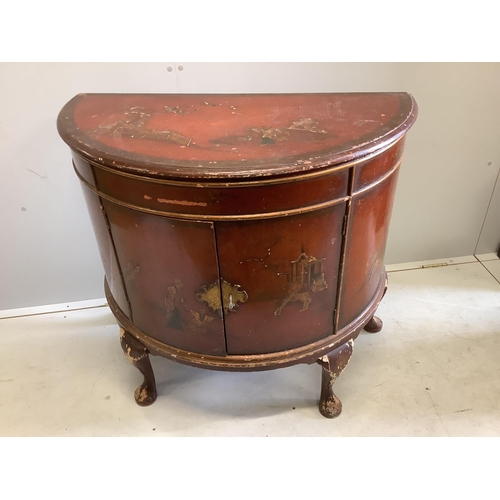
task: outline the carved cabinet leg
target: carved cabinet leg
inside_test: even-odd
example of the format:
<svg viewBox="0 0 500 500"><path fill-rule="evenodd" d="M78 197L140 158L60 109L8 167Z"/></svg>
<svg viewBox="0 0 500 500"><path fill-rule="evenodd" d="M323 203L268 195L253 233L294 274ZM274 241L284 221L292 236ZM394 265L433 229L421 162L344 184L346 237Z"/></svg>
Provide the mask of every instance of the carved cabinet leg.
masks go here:
<svg viewBox="0 0 500 500"><path fill-rule="evenodd" d="M345 344L319 359L318 363L323 367L322 374L321 393L319 405L319 410L322 415L327 418L334 418L341 414L342 408L342 403L333 392L332 387L335 381L340 375L347 365L352 354L353 346L353 340L351 339Z"/></svg>
<svg viewBox="0 0 500 500"><path fill-rule="evenodd" d="M154 403L157 397L156 384L152 367L149 358L149 351L132 335L121 327L120 332L120 343L126 357L144 376L144 382L136 389L134 394L136 402L141 406L148 406Z"/></svg>
<svg viewBox="0 0 500 500"><path fill-rule="evenodd" d="M364 327L364 330L370 333L376 333L380 331L381 331L383 324L382 320L379 318L375 316L374 315Z"/></svg>

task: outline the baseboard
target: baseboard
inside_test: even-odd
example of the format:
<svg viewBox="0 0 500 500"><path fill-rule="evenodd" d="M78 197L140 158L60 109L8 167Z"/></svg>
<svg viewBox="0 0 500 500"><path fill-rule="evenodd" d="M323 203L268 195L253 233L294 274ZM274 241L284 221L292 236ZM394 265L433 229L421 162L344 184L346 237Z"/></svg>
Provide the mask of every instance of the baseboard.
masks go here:
<svg viewBox="0 0 500 500"><path fill-rule="evenodd" d="M12 318L26 316L45 314L83 309L107 306L107 302L105 298L98 298L100 299L95 299L73 302L46 305L6 310L0 311L0 319Z"/></svg>
<svg viewBox="0 0 500 500"><path fill-rule="evenodd" d="M419 269L423 269L427 268L461 264L473 263L477 263L479 261L472 255L467 256L458 257L450 258L446 258L412 262L397 264L386 265L386 269L388 273L393 272L408 270Z"/></svg>

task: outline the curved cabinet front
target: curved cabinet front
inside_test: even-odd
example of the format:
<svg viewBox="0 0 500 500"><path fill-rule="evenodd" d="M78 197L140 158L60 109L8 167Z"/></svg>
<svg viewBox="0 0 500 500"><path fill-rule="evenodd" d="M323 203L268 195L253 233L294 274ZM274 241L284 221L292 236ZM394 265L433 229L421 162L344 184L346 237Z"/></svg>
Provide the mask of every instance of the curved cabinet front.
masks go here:
<svg viewBox="0 0 500 500"><path fill-rule="evenodd" d="M143 177L115 174L116 184L111 178L112 172L90 164L96 184L92 186L83 178L81 158L74 162L85 185L96 192L85 195L93 221L112 294L124 312L141 331L167 345L195 353L223 356L267 354L306 346L336 334L353 323L373 300L384 276L383 257L397 177L404 141L399 141L377 156L311 179L307 175L284 178L262 186L218 186L182 183L183 197L192 200L232 200L239 192L241 202L214 218L213 207L192 204L175 214L157 209L153 212L143 203L138 207L138 192L154 192L156 199L172 199L172 185ZM288 190L290 197L268 198L269 188ZM262 199L273 211L255 214ZM106 226L109 232L108 237L99 236ZM310 210L308 203L325 207ZM324 189L311 189L311 181ZM333 196L324 198L333 187ZM242 206L246 215L237 214Z"/></svg>

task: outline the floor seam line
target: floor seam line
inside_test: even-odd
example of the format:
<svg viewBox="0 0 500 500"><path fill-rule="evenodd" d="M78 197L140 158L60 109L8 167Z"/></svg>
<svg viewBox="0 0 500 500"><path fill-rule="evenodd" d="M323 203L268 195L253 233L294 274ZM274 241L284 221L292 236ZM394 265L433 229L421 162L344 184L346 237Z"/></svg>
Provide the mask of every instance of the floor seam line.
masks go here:
<svg viewBox="0 0 500 500"><path fill-rule="evenodd" d="M500 280L485 266L483 262L480 262L480 263L483 267L493 278L496 282L500 284Z"/></svg>

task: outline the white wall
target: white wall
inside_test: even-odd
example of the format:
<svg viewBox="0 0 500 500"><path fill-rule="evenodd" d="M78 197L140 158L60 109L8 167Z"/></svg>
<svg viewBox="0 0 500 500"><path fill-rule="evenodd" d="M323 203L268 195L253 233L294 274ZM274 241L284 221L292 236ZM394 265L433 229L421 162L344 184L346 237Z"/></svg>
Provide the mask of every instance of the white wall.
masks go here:
<svg viewBox="0 0 500 500"><path fill-rule="evenodd" d="M2 100L0 119L0 164L2 176L0 186L0 309L5 309L102 297L103 272L78 182L71 167L69 150L57 134L55 122L59 109L78 92L277 92L394 91L409 91L419 103L420 117L408 135L406 154L400 175L385 263L393 263L472 254L476 246L500 164L499 132L500 100L500 65L475 63L440 64L434 63L174 63L34 63L4 64L0 65L0 93Z"/></svg>

